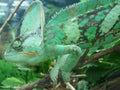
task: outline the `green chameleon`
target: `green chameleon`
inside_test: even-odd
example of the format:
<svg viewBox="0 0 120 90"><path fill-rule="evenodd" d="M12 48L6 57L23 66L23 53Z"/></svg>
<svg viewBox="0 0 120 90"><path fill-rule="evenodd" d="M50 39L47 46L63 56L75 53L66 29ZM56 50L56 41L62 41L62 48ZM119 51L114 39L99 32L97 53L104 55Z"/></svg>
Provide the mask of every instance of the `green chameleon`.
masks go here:
<svg viewBox="0 0 120 90"><path fill-rule="evenodd" d="M88 0L85 2L80 2L61 10L46 24L44 24L45 22L45 17L42 3L40 1L36 1L31 4L26 11L20 30L20 34L10 45L5 52L4 56L6 60L17 63L24 64L36 64L52 59L52 60L57 59L57 61L54 67L50 72L50 76L53 82L57 82L59 70L61 72L63 79L66 83L70 81L70 73L73 68L84 54L87 48L89 48L89 51L86 56L93 54L98 50L102 50L107 49L111 47L120 39L120 0Z"/></svg>

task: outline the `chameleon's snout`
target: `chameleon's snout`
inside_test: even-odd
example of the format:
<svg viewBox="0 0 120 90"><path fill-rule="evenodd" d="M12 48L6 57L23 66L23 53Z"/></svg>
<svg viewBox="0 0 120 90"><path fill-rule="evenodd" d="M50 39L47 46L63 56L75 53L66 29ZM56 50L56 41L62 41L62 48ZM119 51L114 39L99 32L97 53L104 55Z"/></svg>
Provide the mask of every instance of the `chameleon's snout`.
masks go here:
<svg viewBox="0 0 120 90"><path fill-rule="evenodd" d="M16 60L16 55L13 53L9 51L11 50L6 50L4 53L4 59L8 61L14 62L15 58Z"/></svg>

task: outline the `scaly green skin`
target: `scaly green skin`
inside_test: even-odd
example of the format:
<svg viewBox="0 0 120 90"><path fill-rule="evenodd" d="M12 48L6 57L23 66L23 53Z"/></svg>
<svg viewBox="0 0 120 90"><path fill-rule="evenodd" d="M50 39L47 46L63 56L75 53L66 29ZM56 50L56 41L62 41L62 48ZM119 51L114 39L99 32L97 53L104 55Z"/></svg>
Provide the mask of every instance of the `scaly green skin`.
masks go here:
<svg viewBox="0 0 120 90"><path fill-rule="evenodd" d="M90 48L90 52L87 54L92 54L97 50L105 49L110 48L113 44L119 40L120 36L120 0L89 0L86 2L79 3L62 10L55 16L44 26L44 11L41 3L39 2L34 3L27 9L21 28L21 32L19 37L15 40L14 41L6 51L4 57L5 55L6 60L19 63L26 64L36 64L40 62L46 61L50 59L55 59L53 58L58 57L57 62L55 66L52 70L50 74L52 80L56 83L57 81L58 76L58 72L61 71L62 73L63 78L67 83L70 79L70 73L72 69L77 63L79 59L87 48Z"/></svg>

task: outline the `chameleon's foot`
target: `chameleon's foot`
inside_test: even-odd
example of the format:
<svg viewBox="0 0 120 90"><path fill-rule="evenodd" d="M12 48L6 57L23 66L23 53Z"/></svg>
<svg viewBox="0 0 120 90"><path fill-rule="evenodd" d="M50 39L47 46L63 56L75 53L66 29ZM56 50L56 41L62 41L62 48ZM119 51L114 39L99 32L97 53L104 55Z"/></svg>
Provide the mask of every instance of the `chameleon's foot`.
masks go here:
<svg viewBox="0 0 120 90"><path fill-rule="evenodd" d="M66 61L68 56L70 55L68 54L58 57L58 59L54 67L51 71L50 74L51 79L55 85L56 83L57 85L57 82L59 71L60 68L63 67Z"/></svg>
<svg viewBox="0 0 120 90"><path fill-rule="evenodd" d="M66 72L62 71L62 77L65 82L70 82L70 72ZM68 66L68 68L69 68L69 67Z"/></svg>
<svg viewBox="0 0 120 90"><path fill-rule="evenodd" d="M55 67L51 70L50 75L50 77L53 82L54 86L55 84L56 86L58 77L59 69L60 68L55 68Z"/></svg>

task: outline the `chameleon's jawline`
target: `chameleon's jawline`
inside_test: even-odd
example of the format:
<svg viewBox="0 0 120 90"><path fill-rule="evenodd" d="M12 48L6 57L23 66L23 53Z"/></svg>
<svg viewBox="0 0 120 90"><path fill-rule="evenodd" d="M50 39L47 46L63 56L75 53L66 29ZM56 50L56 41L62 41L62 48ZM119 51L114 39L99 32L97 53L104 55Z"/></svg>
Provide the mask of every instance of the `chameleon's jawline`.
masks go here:
<svg viewBox="0 0 120 90"><path fill-rule="evenodd" d="M6 52L5 51L4 56L5 60L8 61L16 63L25 64L35 64L40 62L36 59L39 59L39 56L29 57L23 53L21 52L8 52L10 53ZM39 62L36 62L37 61Z"/></svg>

